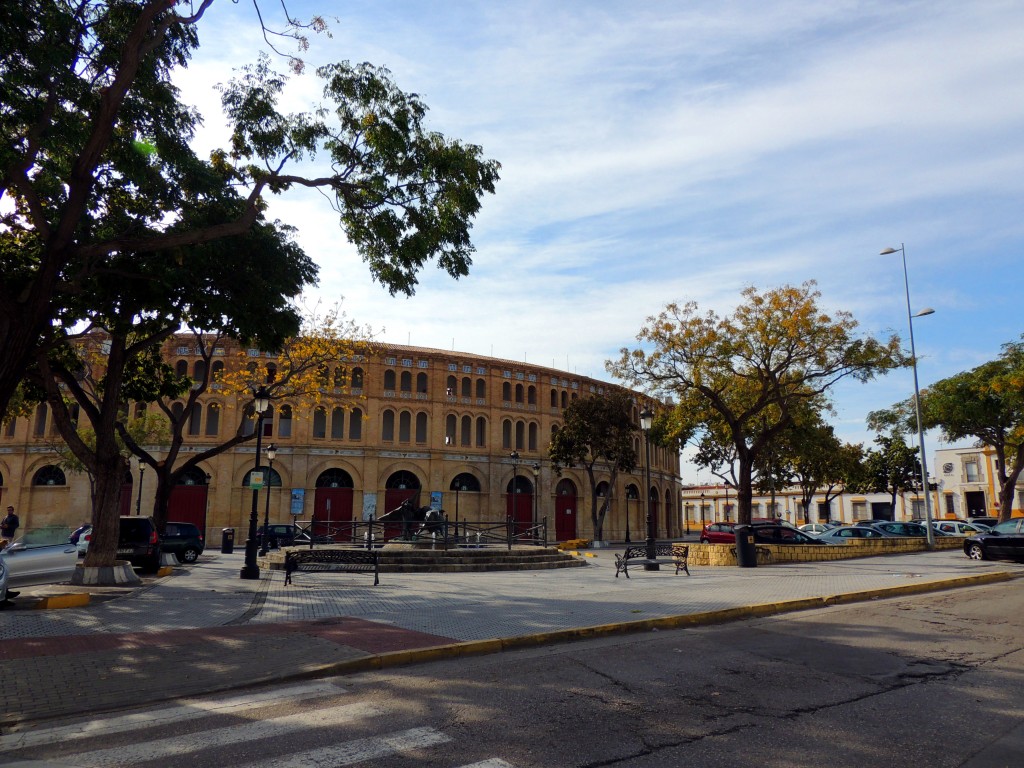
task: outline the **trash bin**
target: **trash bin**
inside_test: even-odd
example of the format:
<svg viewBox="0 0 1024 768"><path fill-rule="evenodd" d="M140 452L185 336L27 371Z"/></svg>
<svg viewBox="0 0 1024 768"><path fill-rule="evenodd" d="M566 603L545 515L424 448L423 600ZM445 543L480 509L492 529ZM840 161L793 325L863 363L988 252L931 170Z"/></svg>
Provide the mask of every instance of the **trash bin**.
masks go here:
<svg viewBox="0 0 1024 768"><path fill-rule="evenodd" d="M757 562L756 549L754 543L753 527L749 525L737 525L734 529L736 540L737 563L739 567L757 567Z"/></svg>
<svg viewBox="0 0 1024 768"><path fill-rule="evenodd" d="M226 528L222 530L221 552L227 554L233 553L234 546L235 532L235 528Z"/></svg>

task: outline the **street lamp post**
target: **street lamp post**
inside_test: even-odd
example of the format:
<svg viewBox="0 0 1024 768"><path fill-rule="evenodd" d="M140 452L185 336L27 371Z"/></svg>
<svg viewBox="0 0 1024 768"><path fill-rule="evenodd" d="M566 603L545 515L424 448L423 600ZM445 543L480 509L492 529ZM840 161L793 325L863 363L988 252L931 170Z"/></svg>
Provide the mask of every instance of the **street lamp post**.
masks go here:
<svg viewBox="0 0 1024 768"><path fill-rule="evenodd" d="M646 517L646 559L653 561L656 557L654 530L654 522L652 514L650 495L650 431L653 424L653 413L646 406L640 414L641 426L644 433L645 451L645 491ZM649 571L660 570L658 563L646 563L643 568Z"/></svg>
<svg viewBox="0 0 1024 768"><path fill-rule="evenodd" d="M534 495L533 524L535 526L539 525L539 479L541 471L541 465L538 463L534 463L531 467L534 478L534 487L533 491Z"/></svg>
<svg viewBox="0 0 1024 768"><path fill-rule="evenodd" d="M143 483L143 479L145 467L144 463L137 457L133 455L130 460L130 463L138 467L139 477L138 495L136 501L136 516L141 516L141 503Z"/></svg>
<svg viewBox="0 0 1024 768"><path fill-rule="evenodd" d="M518 487L517 479L518 469L518 464L520 456L517 451L513 451L510 455L513 464L512 487L512 502L511 509L507 518L507 523L510 535L513 529L515 517L518 513L517 503Z"/></svg>
<svg viewBox="0 0 1024 768"><path fill-rule="evenodd" d="M257 417L257 439L255 455L255 465L250 476L250 485L253 485L248 537L246 541L244 565L240 572L240 578L244 580L255 580L260 578L260 570L256 561L257 553L257 545L256 541L258 522L258 488L253 481L253 475L260 470L262 427L264 415L269 407L270 401L269 394L265 388L261 386L254 395L253 404L253 409Z"/></svg>
<svg viewBox="0 0 1024 768"><path fill-rule="evenodd" d="M729 522L730 509L729 498L729 493L730 483L727 481L725 481L725 491L724 514L724 518L726 522Z"/></svg>
<svg viewBox="0 0 1024 768"><path fill-rule="evenodd" d="M273 463L276 456L276 446L272 443L266 447L265 451L268 462L267 485L266 491L264 524L260 550L260 555L266 555L269 550L269 537L268 533L269 529L270 490L273 474Z"/></svg>
<svg viewBox="0 0 1024 768"><path fill-rule="evenodd" d="M930 308L923 309L916 314L912 314L909 290L909 282L904 244L902 242L899 249L887 248L881 251L879 255L889 255L897 252L901 253L904 274L909 333L910 339L914 386L914 397L919 445L919 458L921 469L921 480L924 500L926 527L926 539L928 549L935 549L935 542L930 502L928 492L928 479L921 412L917 361L913 330L913 318L933 314L934 310Z"/></svg>

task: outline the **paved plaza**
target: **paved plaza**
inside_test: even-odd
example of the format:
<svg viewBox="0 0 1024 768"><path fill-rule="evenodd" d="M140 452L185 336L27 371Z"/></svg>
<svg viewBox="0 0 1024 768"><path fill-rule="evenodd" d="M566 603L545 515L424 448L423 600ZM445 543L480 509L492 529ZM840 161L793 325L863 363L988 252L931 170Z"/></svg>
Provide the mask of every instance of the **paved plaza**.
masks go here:
<svg viewBox="0 0 1024 768"><path fill-rule="evenodd" d="M0 687L0 727L20 727L39 718L93 711L306 676L332 674L609 633L715 622L855 600L962 586L1024 575L1021 564L970 561L959 551L932 552L816 563L754 567L691 567L691 575L635 570L631 578L615 578L614 550L596 550L586 557L587 567L534 571L454 573L382 573L379 587L365 574L296 573L293 584L285 587L283 571L262 570L260 581L241 581L242 553L206 552L195 565L175 568L171 575L149 580L140 588L91 588L88 606L55 610L29 610L23 597L14 609L0 612L0 658L4 666L4 685ZM69 593L79 588L57 586L33 590L38 594Z"/></svg>

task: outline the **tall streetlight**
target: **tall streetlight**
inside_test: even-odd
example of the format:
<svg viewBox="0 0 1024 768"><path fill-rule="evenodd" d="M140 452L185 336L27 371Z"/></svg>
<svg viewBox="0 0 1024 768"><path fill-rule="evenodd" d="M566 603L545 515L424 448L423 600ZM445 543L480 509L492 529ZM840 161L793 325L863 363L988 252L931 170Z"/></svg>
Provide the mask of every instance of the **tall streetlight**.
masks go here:
<svg viewBox="0 0 1024 768"><path fill-rule="evenodd" d="M705 515L704 517L705 509L705 492L702 491L700 494L700 514L701 531L703 534Z"/></svg>
<svg viewBox="0 0 1024 768"><path fill-rule="evenodd" d="M518 464L520 456L517 451L513 451L510 455L513 464L512 487L512 506L507 519L507 523L510 531L512 530L513 522L518 513L517 502L518 483L517 482Z"/></svg>
<svg viewBox="0 0 1024 768"><path fill-rule="evenodd" d="M912 315L907 267L904 244L902 242L899 249L887 248L881 251L879 255L890 255L897 252L901 252L904 274L906 299L914 384L914 397L919 446L919 456L921 471L922 494L924 498L926 529L926 539L928 549L935 549L935 543L930 501L928 494L928 479L921 412L917 363L916 353L913 330L913 318L933 314L934 310L930 308L923 309Z"/></svg>
<svg viewBox="0 0 1024 768"><path fill-rule="evenodd" d="M261 385L254 395L253 404L253 409L257 417L256 431L257 437L255 456L255 465L250 475L250 483L252 487L252 497L248 536L245 549L245 563L240 572L240 578L244 580L255 580L260 578L260 569L256 561L257 553L257 545L256 541L258 522L258 486L254 481L254 475L260 471L262 428L263 418L270 405L269 392Z"/></svg>
<svg viewBox="0 0 1024 768"><path fill-rule="evenodd" d="M131 465L138 468L139 476L139 480L138 495L136 501L136 516L141 516L141 504L143 481L145 466L144 464L137 456L133 455L129 460Z"/></svg>
<svg viewBox="0 0 1024 768"><path fill-rule="evenodd" d="M273 463L276 456L276 446L272 443L266 447L265 451L268 462L268 470L266 483L267 487L266 491L264 524L260 550L260 555L266 555L269 550L269 521L270 499L270 487L272 482L273 472Z"/></svg>
<svg viewBox="0 0 1024 768"><path fill-rule="evenodd" d="M652 514L650 495L650 443L649 436L653 423L653 413L646 406L640 414L641 427L644 433L645 451L645 482L646 526L647 535L646 540L646 559L653 561L656 557L654 531L654 522ZM643 569L651 571L661 569L657 563L646 563Z"/></svg>

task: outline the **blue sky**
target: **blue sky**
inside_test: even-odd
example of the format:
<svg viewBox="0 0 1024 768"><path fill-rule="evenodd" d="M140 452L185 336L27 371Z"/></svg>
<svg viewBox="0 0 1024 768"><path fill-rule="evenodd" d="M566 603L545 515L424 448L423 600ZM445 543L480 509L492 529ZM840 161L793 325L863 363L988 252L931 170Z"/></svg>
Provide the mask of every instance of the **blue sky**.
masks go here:
<svg viewBox="0 0 1024 768"><path fill-rule="evenodd" d="M921 387L995 357L1004 342L1020 339L1024 229L1024 3L995 0L907 2L606 1L570 2L308 2L288 3L295 15L327 14L332 36L311 37L307 75L293 79L288 96L293 109L305 109L319 98L314 66L344 59L388 66L401 89L419 93L430 108L428 127L477 145L504 166L496 195L487 197L472 233L477 250L470 276L457 282L428 265L414 298L394 298L372 282L358 255L343 241L334 213L316 193L291 194L272 203L273 214L298 227L300 242L322 268L318 296L329 302L342 298L349 316L378 330L381 340L505 357L607 380L604 363L633 342L645 319L671 301L696 301L701 308L729 314L748 284L764 289L816 279L826 308L850 310L868 335L908 334L901 258L878 252L905 243L913 308L933 307L936 314L914 321ZM207 123L198 140L203 147L225 144L214 85L267 47L257 33L250 4L218 2L199 28L203 48L179 79L185 100L200 107ZM912 373L906 369L866 385L844 384L834 392L836 429L846 440L870 442L864 415L912 394ZM686 467L685 479L710 479ZM937 434L928 436L929 452L939 446Z"/></svg>

